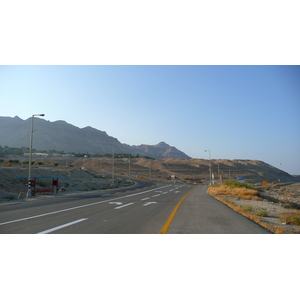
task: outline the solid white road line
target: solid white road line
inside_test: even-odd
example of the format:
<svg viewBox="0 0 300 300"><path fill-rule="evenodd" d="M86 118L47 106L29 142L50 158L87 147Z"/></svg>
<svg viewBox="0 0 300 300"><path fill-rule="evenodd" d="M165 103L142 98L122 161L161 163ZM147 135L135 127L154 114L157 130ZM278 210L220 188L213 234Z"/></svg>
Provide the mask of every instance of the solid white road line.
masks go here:
<svg viewBox="0 0 300 300"><path fill-rule="evenodd" d="M63 228L67 227L80 222L87 220L87 218L82 218L84 219L80 219L76 221L75 221L59 226L58 226L54 228L50 229L37 233L38 234L46 234L60 229Z"/></svg>
<svg viewBox="0 0 300 300"><path fill-rule="evenodd" d="M126 198L142 194L154 191L155 190L167 187L171 186L170 185L166 185L166 186L159 187L154 189L141 192L124 196L106 200L101 201L93 203L82 205L69 208L51 212L34 216L24 218L0 223L0 226L3 225L21 221L27 220L35 218L42 217L48 215L54 214L71 210L81 208L108 202L111 201L111 202L115 200Z"/></svg>

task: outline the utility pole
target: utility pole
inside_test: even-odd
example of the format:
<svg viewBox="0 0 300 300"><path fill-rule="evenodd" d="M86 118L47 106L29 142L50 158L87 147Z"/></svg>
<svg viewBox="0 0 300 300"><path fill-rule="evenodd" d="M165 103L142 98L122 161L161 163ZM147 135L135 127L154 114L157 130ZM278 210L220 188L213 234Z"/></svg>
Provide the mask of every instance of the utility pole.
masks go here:
<svg viewBox="0 0 300 300"><path fill-rule="evenodd" d="M205 152L209 152L209 166L210 180L210 185L212 185L212 180L211 167L211 163L210 150L205 150Z"/></svg>
<svg viewBox="0 0 300 300"><path fill-rule="evenodd" d="M115 183L114 176L114 148L118 148L121 146L112 146L112 156L113 154L112 159L112 174L113 188L114 190L114 181Z"/></svg>
<svg viewBox="0 0 300 300"><path fill-rule="evenodd" d="M112 146L112 174L113 188L114 190L114 146Z"/></svg>
<svg viewBox="0 0 300 300"><path fill-rule="evenodd" d="M129 154L129 174L128 175L130 179L130 155L132 154Z"/></svg>

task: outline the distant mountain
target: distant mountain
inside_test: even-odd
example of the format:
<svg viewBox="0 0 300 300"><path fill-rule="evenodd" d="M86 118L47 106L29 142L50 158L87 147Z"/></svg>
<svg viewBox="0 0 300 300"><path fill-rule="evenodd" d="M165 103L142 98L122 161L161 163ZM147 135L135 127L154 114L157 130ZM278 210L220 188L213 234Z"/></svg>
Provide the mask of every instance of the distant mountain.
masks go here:
<svg viewBox="0 0 300 300"><path fill-rule="evenodd" d="M153 157L170 158L191 158L181 151L169 145L164 142L160 142L159 144L153 146L149 145L146 145L132 146L132 148L148 153L148 155Z"/></svg>
<svg viewBox="0 0 300 300"><path fill-rule="evenodd" d="M111 153L113 145L115 153L130 153L134 155L138 154L142 156L150 156L156 158L190 158L186 154L173 147L163 142L153 146L148 145L132 146L122 143L116 138L110 136L104 131L98 130L89 126L84 128L79 128L64 121L57 121L53 122L47 121L41 118L34 117L34 129L33 148L40 150L51 150L80 153L100 154ZM12 147L29 147L30 142L31 118L23 120L17 116L13 118L9 117L0 117L0 145Z"/></svg>

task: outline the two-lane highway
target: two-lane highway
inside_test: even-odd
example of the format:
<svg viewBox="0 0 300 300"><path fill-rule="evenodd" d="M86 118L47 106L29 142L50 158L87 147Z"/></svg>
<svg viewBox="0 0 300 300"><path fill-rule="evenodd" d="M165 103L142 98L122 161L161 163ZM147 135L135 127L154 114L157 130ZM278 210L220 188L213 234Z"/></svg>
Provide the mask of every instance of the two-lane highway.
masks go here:
<svg viewBox="0 0 300 300"><path fill-rule="evenodd" d="M0 233L18 233L23 234L27 233L31 234L42 233L79 233L159 233L174 208L183 196L193 188L193 185L175 184L168 184L156 183L158 184L146 185L137 188L129 189L100 191L52 197L40 197L32 201L28 201L9 205L2 205L0 208Z"/></svg>

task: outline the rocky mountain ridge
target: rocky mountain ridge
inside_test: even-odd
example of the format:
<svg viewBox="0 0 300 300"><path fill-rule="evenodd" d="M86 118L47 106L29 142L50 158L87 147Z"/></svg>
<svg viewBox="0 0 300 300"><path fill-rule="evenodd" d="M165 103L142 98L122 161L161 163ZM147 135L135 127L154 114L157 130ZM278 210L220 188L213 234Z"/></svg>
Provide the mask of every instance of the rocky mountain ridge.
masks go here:
<svg viewBox="0 0 300 300"><path fill-rule="evenodd" d="M38 150L51 150L80 153L101 154L111 153L113 148L115 153L130 153L134 155L138 154L142 156L151 156L155 158L190 158L186 154L174 147L172 147L164 142L152 146L150 145L131 146L121 142L116 138L109 136L106 132L88 126L83 128L79 128L73 125L61 120L53 122L47 121L41 118L34 117L34 148ZM31 124L31 118L23 120L17 116L13 118L9 117L0 117L0 145L12 147L29 147Z"/></svg>

